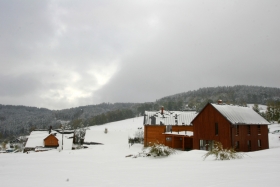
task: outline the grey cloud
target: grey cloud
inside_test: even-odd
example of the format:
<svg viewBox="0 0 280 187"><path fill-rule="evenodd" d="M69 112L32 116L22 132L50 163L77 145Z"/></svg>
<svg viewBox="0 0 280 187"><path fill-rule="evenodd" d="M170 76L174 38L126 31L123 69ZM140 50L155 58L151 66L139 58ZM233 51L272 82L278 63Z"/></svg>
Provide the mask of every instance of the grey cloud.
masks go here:
<svg viewBox="0 0 280 187"><path fill-rule="evenodd" d="M29 94L34 94L38 90L40 85L37 80L32 77L32 75L26 76L27 75L15 76L17 77L11 76L1 76L0 74L0 97L5 96L14 96L18 97Z"/></svg>
<svg viewBox="0 0 280 187"><path fill-rule="evenodd" d="M256 85L279 87L279 70L280 26L277 19L280 15L278 1L274 0L265 1L248 0L244 1L121 1L123 2L108 1L0 1L0 66L0 86L6 89L0 91L0 103L9 104L22 104L53 108L62 108L88 104L96 104L102 102L137 102L152 101L164 96L207 86L217 86L241 84ZM96 72L101 75L111 73L111 77L108 83L101 88ZM111 64L117 64L118 72L110 71Z"/></svg>
<svg viewBox="0 0 280 187"><path fill-rule="evenodd" d="M279 16L279 7L275 6L276 2L270 1L269 3L246 1L232 3L224 2L218 5L203 0L203 4L197 2L193 4L187 3L183 6L173 3L159 11L162 28L161 32L150 42L136 48L131 56L125 59L121 72L107 85L98 94L103 96L104 100L110 100L111 102L122 101L153 101L158 98L168 95L209 86L234 85L238 84L261 85L279 87L279 74L272 72L279 68L279 48L280 38L278 33L280 28L275 18ZM174 10L170 14L170 8ZM248 6L252 3L253 6Z"/></svg>

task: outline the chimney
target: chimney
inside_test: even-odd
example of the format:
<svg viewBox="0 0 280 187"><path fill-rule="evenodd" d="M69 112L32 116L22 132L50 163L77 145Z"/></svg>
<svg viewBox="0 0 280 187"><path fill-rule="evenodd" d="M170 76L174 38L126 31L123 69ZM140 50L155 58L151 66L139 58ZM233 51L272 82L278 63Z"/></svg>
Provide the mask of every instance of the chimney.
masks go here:
<svg viewBox="0 0 280 187"><path fill-rule="evenodd" d="M52 127L51 125L49 128L49 135L51 133Z"/></svg>
<svg viewBox="0 0 280 187"><path fill-rule="evenodd" d="M164 108L164 106L162 106L161 109L161 114L163 114Z"/></svg>
<svg viewBox="0 0 280 187"><path fill-rule="evenodd" d="M220 105L222 104L222 100L220 99L216 102Z"/></svg>

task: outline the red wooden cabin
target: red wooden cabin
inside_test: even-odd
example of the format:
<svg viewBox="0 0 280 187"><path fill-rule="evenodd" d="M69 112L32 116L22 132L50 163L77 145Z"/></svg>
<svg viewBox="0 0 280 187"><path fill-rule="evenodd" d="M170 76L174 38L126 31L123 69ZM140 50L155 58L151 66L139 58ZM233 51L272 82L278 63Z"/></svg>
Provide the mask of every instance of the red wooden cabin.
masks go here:
<svg viewBox="0 0 280 187"><path fill-rule="evenodd" d="M53 134L49 134L44 140L44 146L47 147L58 147L59 145L58 140Z"/></svg>
<svg viewBox="0 0 280 187"><path fill-rule="evenodd" d="M218 141L222 143L224 148L228 148L233 147L238 151L246 152L251 151L255 151L269 148L268 139L268 126L269 122L253 110L251 108L238 106L229 105L221 104L212 104L208 103L196 117L192 120L193 130L193 149L198 149L207 150L211 149L213 144L213 140Z"/></svg>

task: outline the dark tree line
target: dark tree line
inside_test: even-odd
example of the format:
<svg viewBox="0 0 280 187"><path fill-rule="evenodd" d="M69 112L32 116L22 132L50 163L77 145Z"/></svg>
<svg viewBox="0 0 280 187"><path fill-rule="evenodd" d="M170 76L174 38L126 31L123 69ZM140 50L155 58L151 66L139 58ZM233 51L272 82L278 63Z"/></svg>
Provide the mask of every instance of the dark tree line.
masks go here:
<svg viewBox="0 0 280 187"><path fill-rule="evenodd" d="M157 101L158 104L161 105L167 102L177 102L181 100L185 108L195 109L195 110L199 111L209 102L216 102L221 99L225 103L239 105L243 105L255 103L262 104L266 105L269 101L275 101L280 100L280 88L275 88L256 86L252 86L238 85L236 86L231 86L211 87L201 88L197 90L191 91L186 92L165 97Z"/></svg>
<svg viewBox="0 0 280 187"><path fill-rule="evenodd" d="M61 124L61 122L70 122L79 119L86 121L96 116L95 124L102 124L106 121L119 120L124 118L121 116L129 116L125 112L121 112L120 117L116 117L110 114L111 111L122 110L126 109L131 110L136 114L136 108L139 104L131 103L117 103L113 104L109 103L102 103L98 105L91 105L61 110L49 110L44 108L30 107L24 106L0 105L0 139L17 136L30 134L31 131L35 129L48 129L50 125L54 128L58 128ZM103 112L106 117L102 117ZM109 114L105 114L109 112Z"/></svg>

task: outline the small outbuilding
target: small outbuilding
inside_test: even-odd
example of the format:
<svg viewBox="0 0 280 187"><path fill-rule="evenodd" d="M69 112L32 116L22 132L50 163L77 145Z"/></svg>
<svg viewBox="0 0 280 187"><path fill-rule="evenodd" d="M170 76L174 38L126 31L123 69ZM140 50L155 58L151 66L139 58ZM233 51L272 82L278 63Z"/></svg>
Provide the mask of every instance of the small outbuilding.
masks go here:
<svg viewBox="0 0 280 187"><path fill-rule="evenodd" d="M49 134L44 140L44 147L58 147L59 145L59 141L54 134Z"/></svg>
<svg viewBox="0 0 280 187"><path fill-rule="evenodd" d="M58 130L50 130L52 131L46 130L36 130L32 131L28 139L24 149L24 152L29 151L34 151L38 150L41 151L46 150L50 150L58 147L62 150L71 150L73 146L73 130L65 130L65 131L57 129Z"/></svg>

